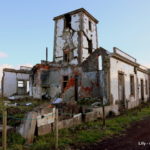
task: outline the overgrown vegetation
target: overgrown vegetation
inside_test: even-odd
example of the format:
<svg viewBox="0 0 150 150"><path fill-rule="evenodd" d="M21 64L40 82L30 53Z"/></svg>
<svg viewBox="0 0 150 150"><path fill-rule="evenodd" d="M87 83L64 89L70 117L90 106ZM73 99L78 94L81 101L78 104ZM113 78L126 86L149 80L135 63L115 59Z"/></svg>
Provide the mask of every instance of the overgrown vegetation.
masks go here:
<svg viewBox="0 0 150 150"><path fill-rule="evenodd" d="M92 106L90 105L96 102L99 102L99 105L97 106L102 106L102 100L99 99L101 98L94 98L89 97L85 98L80 98L78 101L79 106L80 105L83 105Z"/></svg>
<svg viewBox="0 0 150 150"><path fill-rule="evenodd" d="M115 117L109 118L107 118L106 123L106 127L104 131L102 128L102 120L98 120L93 122L84 123L78 126L67 129L63 129L59 131L59 149L62 150L69 149L69 147L79 147L79 145L82 145L95 142L103 139L109 137L123 133L122 131L123 131L128 127L134 122L142 119L146 117L150 116L150 104L146 104L143 108L136 108L132 110L126 111L123 115ZM11 137L9 134L8 138L8 142L10 150L45 150L54 149L55 143L54 133L48 134L44 136L36 137L35 138L33 145L23 146L25 144L25 140L19 135L15 133L11 133Z"/></svg>
<svg viewBox="0 0 150 150"><path fill-rule="evenodd" d="M27 99L16 100L10 101L10 104L14 104L17 103L17 106L9 107L7 108L8 114L8 125L15 127L19 125L24 117L25 114L30 111L34 109L32 108L36 108L35 107L40 105L43 104L43 100L29 99L25 98ZM0 114L0 123L2 123L2 117ZM27 103L31 103L31 105L26 106ZM47 102L46 100L45 103Z"/></svg>
<svg viewBox="0 0 150 150"><path fill-rule="evenodd" d="M126 111L126 113L120 116L112 118L106 120L106 127L104 131L102 128L102 121L100 120L98 120L94 122L85 123L78 126L67 129L60 130L59 135L59 148L63 150L67 148L66 147L75 145L79 145L96 142L96 141L101 140L105 138L110 137L117 134L121 134L125 129L131 125L131 123L142 119L145 117L146 117L150 116L150 105L146 106L148 107L142 108L141 110L137 109L139 108L128 111ZM31 147L30 150L49 150L51 146L51 150L52 148L53 150L55 141L54 138L54 134L49 134L49 135L38 137L36 138L34 143Z"/></svg>

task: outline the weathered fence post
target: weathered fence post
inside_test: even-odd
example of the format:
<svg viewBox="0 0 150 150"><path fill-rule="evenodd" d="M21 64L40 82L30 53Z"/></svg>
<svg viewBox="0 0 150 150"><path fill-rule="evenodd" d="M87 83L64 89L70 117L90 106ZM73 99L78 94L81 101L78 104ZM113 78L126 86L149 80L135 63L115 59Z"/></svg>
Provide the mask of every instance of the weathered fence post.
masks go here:
<svg viewBox="0 0 150 150"><path fill-rule="evenodd" d="M2 144L3 150L7 150L7 110L5 107L3 110L3 126L2 139L3 139Z"/></svg>
<svg viewBox="0 0 150 150"><path fill-rule="evenodd" d="M106 123L105 118L106 120L105 115L105 108L104 99L103 97L102 106L103 118L103 123L102 128L104 129L106 125Z"/></svg>
<svg viewBox="0 0 150 150"><path fill-rule="evenodd" d="M58 108L56 108L55 117L55 149L57 150L58 148Z"/></svg>

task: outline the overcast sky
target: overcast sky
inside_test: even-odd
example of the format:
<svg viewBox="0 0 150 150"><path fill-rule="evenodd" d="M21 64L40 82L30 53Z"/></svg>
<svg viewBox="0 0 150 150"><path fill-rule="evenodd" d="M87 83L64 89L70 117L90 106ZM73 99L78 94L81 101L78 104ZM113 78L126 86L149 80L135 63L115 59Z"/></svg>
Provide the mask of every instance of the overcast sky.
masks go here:
<svg viewBox="0 0 150 150"><path fill-rule="evenodd" d="M0 65L15 66L27 64L31 64L33 65L40 62L41 59L45 59L45 47L48 46L49 50L49 60L52 60L53 43L54 33L54 21L52 20L55 16L83 7L99 20L98 29L99 45L112 52L112 47L116 46L134 57L141 63L145 65L150 65L150 53L149 55L150 47L150 0L0 0Z"/></svg>

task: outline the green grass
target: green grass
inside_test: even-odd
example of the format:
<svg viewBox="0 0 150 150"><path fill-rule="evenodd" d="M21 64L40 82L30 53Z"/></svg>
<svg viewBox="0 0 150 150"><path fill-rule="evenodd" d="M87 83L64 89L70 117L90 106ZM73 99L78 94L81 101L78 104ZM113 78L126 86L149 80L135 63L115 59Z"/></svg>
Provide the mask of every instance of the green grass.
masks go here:
<svg viewBox="0 0 150 150"><path fill-rule="evenodd" d="M118 135L122 134L124 130L128 127L130 127L131 123L141 120L146 117L150 116L150 105L146 104L149 106L143 107L140 112L139 109L135 109L127 111L123 115L112 118L107 118L106 123L106 127L103 131L102 126L102 120L98 120L93 122L83 123L80 125L67 129L63 129L59 131L59 149L65 150L65 149L71 145L80 145L90 143L94 143L94 142L103 140L105 138L110 137L114 135ZM13 137L9 138L9 142L11 146L11 150L47 150L54 149L55 143L55 137L54 133L53 133L43 136L35 137L34 143L27 148L25 149L21 146L24 144L24 140L20 138L17 138L18 135L10 135ZM10 138L15 137L15 140Z"/></svg>
<svg viewBox="0 0 150 150"><path fill-rule="evenodd" d="M32 109L42 104L44 104L44 102L47 103L47 101L33 99L27 98L29 99L14 100L10 102L13 104L15 103L19 104L18 106L10 107L7 108L8 115L7 119L8 117L8 125L15 127L19 125L20 125L21 121L23 120L24 116L27 112L34 110ZM31 102L32 104L33 105L25 106L26 103L28 103ZM2 116L0 113L0 123L2 123Z"/></svg>
<svg viewBox="0 0 150 150"><path fill-rule="evenodd" d="M104 131L102 128L102 121L100 120L98 120L94 122L84 123L78 126L70 128L71 129L63 129L59 131L59 147L60 149L64 149L70 145L76 145L80 144L93 143L97 141L99 141L105 138L110 137L114 135L118 135L124 133L121 131L123 131L133 123L133 122L138 121L146 117L150 116L150 106L148 107L142 108L141 112L137 109L127 111L126 113L120 116L112 118L106 120L106 127ZM55 142L54 139L54 135L48 134L50 135L42 136L44 137L39 137L35 140L36 142L32 145L32 149L35 150L39 150L37 145L40 145L41 150L43 145L43 149L46 144L46 140L49 146L43 150L49 150L50 146L52 146L53 147ZM53 137L53 141L52 142L50 141ZM43 140L43 144L42 142Z"/></svg>

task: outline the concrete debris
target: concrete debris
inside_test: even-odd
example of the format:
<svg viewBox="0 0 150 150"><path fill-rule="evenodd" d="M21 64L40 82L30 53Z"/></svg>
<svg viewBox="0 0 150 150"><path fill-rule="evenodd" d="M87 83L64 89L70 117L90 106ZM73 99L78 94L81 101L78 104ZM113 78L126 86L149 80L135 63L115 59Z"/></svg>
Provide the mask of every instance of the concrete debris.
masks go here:
<svg viewBox="0 0 150 150"><path fill-rule="evenodd" d="M46 131L49 131L50 133L51 128L50 124L54 122L55 114L55 110L54 106L51 105L47 106L46 104L46 108L43 104L43 106L38 107L33 110L35 111L32 111L26 114L25 118L24 119L24 120L20 126L17 130L26 140L27 138L27 143L32 143L34 138L35 133L36 131L38 135L42 135L48 132ZM43 127L44 125L44 129Z"/></svg>
<svg viewBox="0 0 150 150"><path fill-rule="evenodd" d="M31 101L30 103L26 103L25 105L28 106L32 105Z"/></svg>
<svg viewBox="0 0 150 150"><path fill-rule="evenodd" d="M10 100L18 100L28 98L30 97L26 95L14 95L16 96L11 96L7 98Z"/></svg>
<svg viewBox="0 0 150 150"><path fill-rule="evenodd" d="M102 102L96 102L92 104L90 105L95 107L96 106L101 106L102 104Z"/></svg>
<svg viewBox="0 0 150 150"><path fill-rule="evenodd" d="M57 104L62 102L62 98L57 98L51 103L53 104Z"/></svg>

